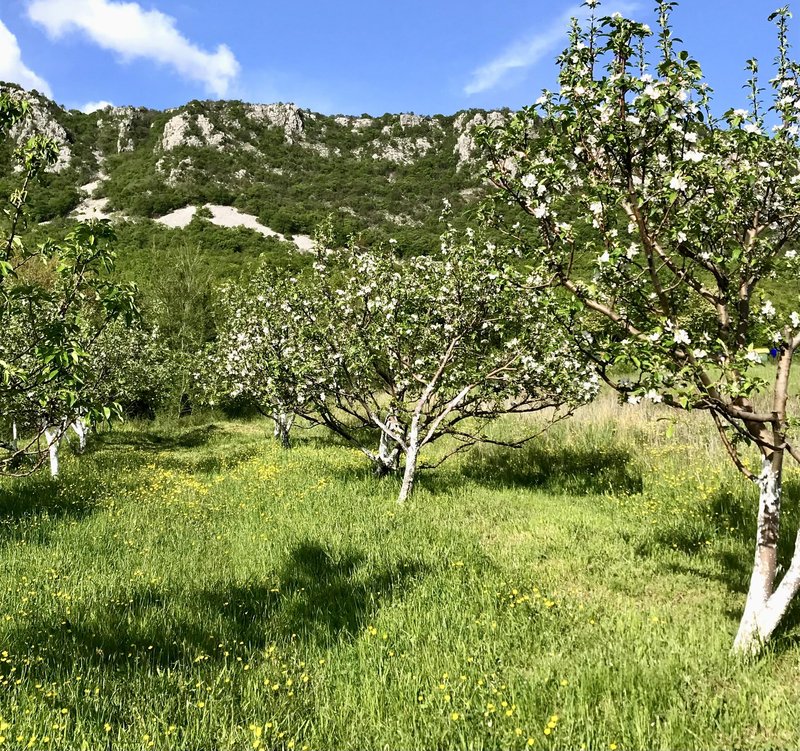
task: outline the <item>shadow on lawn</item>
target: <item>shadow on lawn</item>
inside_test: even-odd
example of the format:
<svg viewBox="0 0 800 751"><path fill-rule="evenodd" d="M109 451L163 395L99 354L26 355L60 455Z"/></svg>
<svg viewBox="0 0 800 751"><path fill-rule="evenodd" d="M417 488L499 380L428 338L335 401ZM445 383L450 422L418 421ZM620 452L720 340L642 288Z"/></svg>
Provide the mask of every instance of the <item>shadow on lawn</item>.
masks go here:
<svg viewBox="0 0 800 751"><path fill-rule="evenodd" d="M36 522L50 522L63 518L81 520L94 512L97 503L103 492L97 483L91 478L70 478L66 480L54 480L47 474L40 474L9 482L0 487L0 544L6 544L13 540L23 540L44 545L49 539L52 528L50 524Z"/></svg>
<svg viewBox="0 0 800 751"><path fill-rule="evenodd" d="M723 488L711 497L696 516L678 516L667 526L655 529L639 540L635 550L639 556L656 558L668 549L685 554L685 562L672 560L663 564L664 569L674 574L684 575L719 583L739 598L737 604L726 610L726 615L737 624L741 618L752 572L758 505L757 489L743 484L733 488ZM781 534L778 553L779 561L785 570L792 556L800 518L800 482L794 479L786 479L783 484ZM774 652L782 652L800 645L800 601L796 597L785 616L771 647ZM706 539L726 542L724 550L717 544L707 548Z"/></svg>
<svg viewBox="0 0 800 751"><path fill-rule="evenodd" d="M84 613L77 613L73 622L60 622L54 613L33 620L6 640L10 645L45 644L47 650L37 668L44 676L70 663L104 665L128 671L132 664L181 667L189 670L199 654L205 662L226 662L223 650L238 642L255 651L273 643L303 642L324 648L355 638L375 616L383 601L401 595L427 572L421 565L401 560L382 570L373 571L360 553L349 551L334 556L317 543L305 543L295 547L277 579L245 585L231 585L200 591L169 592L150 585L122 593L104 606L96 603Z"/></svg>
<svg viewBox="0 0 800 751"><path fill-rule="evenodd" d="M642 479L640 471L632 466L632 456L627 450L613 446L593 449L575 448L566 445L554 446L547 443L530 443L518 449L499 447L480 447L475 450L469 465L464 468L463 475L479 483L493 487L514 487L537 488L556 493L564 493L572 495L587 495L620 492L638 493L642 491Z"/></svg>
<svg viewBox="0 0 800 751"><path fill-rule="evenodd" d="M95 437L90 443L89 448L90 452L121 446L142 450L161 451L198 448L208 443L211 439L224 432L224 429L214 424L204 426L186 430L180 430L160 431L155 428L144 430L127 429L104 432Z"/></svg>

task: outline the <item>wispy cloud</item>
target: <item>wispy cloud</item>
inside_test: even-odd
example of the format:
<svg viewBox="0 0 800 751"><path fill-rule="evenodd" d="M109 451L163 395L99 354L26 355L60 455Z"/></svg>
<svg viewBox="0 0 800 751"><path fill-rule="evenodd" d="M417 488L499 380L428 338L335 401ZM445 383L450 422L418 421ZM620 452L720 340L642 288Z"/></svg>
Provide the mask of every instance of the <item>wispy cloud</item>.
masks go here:
<svg viewBox="0 0 800 751"><path fill-rule="evenodd" d="M144 58L169 66L185 78L201 82L208 91L217 96L224 96L239 72L240 66L230 49L222 44L212 53L202 49L188 39L177 29L175 19L157 10L145 10L138 2L120 2L113 0L32 0L28 7L28 17L44 28L51 37L59 38L71 33L83 33L101 48L117 53L125 60Z"/></svg>
<svg viewBox="0 0 800 751"><path fill-rule="evenodd" d="M97 101L87 102L81 109L82 113L88 114L114 106L111 102L103 100Z"/></svg>
<svg viewBox="0 0 800 751"><path fill-rule="evenodd" d="M489 62L475 69L463 90L465 94L472 95L491 90L504 83L508 76L515 71L523 71L532 67L551 54L564 42L571 18L587 19L590 11L586 7L574 6L569 8L550 25L527 38L514 43ZM603 8L603 15L610 15L616 11L625 15L639 8L639 2L620 2L608 8Z"/></svg>
<svg viewBox="0 0 800 751"><path fill-rule="evenodd" d="M27 89L35 89L48 96L52 96L52 91L47 82L24 64L20 48L15 35L0 20L0 80L15 83Z"/></svg>

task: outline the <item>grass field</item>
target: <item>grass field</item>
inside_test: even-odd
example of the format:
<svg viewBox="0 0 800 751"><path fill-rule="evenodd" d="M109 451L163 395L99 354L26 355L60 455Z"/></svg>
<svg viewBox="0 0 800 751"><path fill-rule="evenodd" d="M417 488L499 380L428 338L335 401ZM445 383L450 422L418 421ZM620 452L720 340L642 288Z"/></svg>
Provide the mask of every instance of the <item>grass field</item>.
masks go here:
<svg viewBox="0 0 800 751"><path fill-rule="evenodd" d="M750 571L755 493L732 472L701 416L665 421L665 412L616 405L605 399L520 452L485 447L425 477L407 509L395 505L397 483L373 479L358 454L313 432L300 432L295 449L284 453L270 439L264 422L133 423L95 437L86 456L65 456L61 482L40 477L0 484L0 737L8 748L121 749L586 749L795 748L800 744L800 611L795 609L767 654L755 662L740 662L729 655ZM798 475L786 479L789 525L797 523Z"/></svg>

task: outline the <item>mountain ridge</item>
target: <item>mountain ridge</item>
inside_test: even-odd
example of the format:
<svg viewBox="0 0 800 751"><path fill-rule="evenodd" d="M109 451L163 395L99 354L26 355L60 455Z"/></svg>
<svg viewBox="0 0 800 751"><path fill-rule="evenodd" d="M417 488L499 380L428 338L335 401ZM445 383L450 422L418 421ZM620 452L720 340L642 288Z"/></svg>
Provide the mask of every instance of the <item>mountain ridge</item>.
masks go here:
<svg viewBox="0 0 800 751"><path fill-rule="evenodd" d="M131 106L103 108L88 114L64 108L36 91L28 92L12 84L0 84L0 88L14 91L31 101L31 121L13 135L20 139L36 129L60 142L59 160L45 182L44 195L32 205L33 217L40 222L75 217L85 219L93 214L128 219L160 219L177 210L202 206L231 206L281 235L310 234L329 214L342 234L362 234L371 243L400 233L414 252L421 252L439 236L437 219L443 198L451 201L457 210L466 209L483 190L472 131L478 125L504 122L508 111L465 110L451 115L384 114L378 117L319 114L290 103L251 104L235 100L195 100L163 111Z"/></svg>

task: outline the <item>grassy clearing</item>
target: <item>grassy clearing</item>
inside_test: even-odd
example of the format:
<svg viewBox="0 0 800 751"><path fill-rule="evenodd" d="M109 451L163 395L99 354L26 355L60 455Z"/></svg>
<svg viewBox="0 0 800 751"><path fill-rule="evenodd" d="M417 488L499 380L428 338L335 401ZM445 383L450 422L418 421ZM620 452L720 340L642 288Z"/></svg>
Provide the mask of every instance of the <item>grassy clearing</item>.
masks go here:
<svg viewBox="0 0 800 751"><path fill-rule="evenodd" d="M728 656L747 582L754 514L752 489L735 477L701 418L683 418L674 426L664 412L600 402L524 450L480 449L424 479L409 508L395 506L396 483L373 480L357 453L307 433L289 453L269 441L265 422L129 425L95 439L87 456L66 458L61 483L38 478L0 485L0 738L16 748L213 749L412 749L417 748L580 749L796 748L800 737L799 612L795 610L768 655L750 664ZM800 481L791 474L785 484L794 524Z"/></svg>

